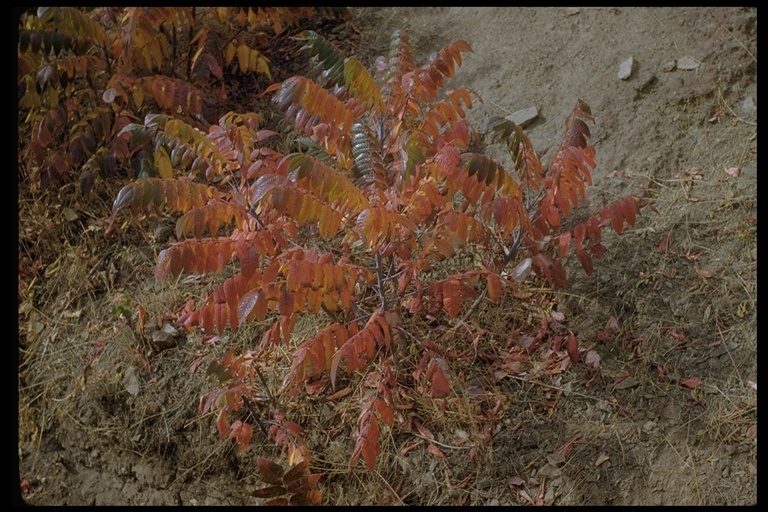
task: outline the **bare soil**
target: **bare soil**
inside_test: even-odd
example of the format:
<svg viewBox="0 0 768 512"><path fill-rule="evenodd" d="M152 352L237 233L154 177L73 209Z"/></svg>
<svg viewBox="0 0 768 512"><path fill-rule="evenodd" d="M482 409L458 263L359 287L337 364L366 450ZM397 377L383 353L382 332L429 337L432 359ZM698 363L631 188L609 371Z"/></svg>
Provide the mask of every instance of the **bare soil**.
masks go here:
<svg viewBox="0 0 768 512"><path fill-rule="evenodd" d="M580 98L592 107L598 165L584 212L594 212L618 197L636 193L652 199L658 214L647 211L622 236L606 235L607 252L589 277L576 265L569 268L570 288L554 295L551 314L600 355L600 373L591 376L586 365L575 366L545 382L520 376L495 381L477 376L487 395L503 406L490 443L475 442L471 408L433 412L431 427L444 458L410 435L386 435L376 472L347 467L354 441L345 437L311 439L315 469L326 474L319 484L326 504L393 504L740 505L757 503L756 253L757 10L749 8L356 8L340 34L358 37L352 45L368 64L384 52L395 28L408 31L419 61L456 39L464 39L474 48L448 86L473 88L481 98L469 117L481 129L489 118L536 106L540 115L526 130L545 163L562 137L563 121ZM95 209L108 216L111 198L92 205L90 215L64 202L55 205L20 197L19 266L37 277L19 297L20 354L18 463L22 499L33 505L247 505L260 502L249 494L262 485L256 476L256 455L280 459L269 442L255 438L244 454L217 435L212 417L200 418L197 399L207 389L202 372L191 370L202 349L199 335L191 334L173 347L146 351L126 311L169 312L191 297L184 286L158 288L151 277L155 256L163 246L153 235L154 226L127 229L117 244L106 246L98 229L89 227ZM486 308L477 315L494 337L505 336L504 313ZM227 335L228 346L248 347L258 335L257 329ZM618 78L619 66L631 56L635 62L628 80ZM303 405L305 416L322 415L323 400ZM503 148L489 144L489 156L504 160ZM599 336L608 324L616 328L610 337Z"/></svg>

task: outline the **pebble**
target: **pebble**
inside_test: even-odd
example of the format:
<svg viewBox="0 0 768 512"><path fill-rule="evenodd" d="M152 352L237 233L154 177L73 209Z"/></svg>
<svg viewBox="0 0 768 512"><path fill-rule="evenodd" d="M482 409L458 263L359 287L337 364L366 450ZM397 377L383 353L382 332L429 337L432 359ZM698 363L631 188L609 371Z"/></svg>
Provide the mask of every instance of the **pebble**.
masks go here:
<svg viewBox="0 0 768 512"><path fill-rule="evenodd" d="M678 58L676 63L677 69L684 70L697 70L701 63L692 57L688 56Z"/></svg>
<svg viewBox="0 0 768 512"><path fill-rule="evenodd" d="M580 8L576 7L569 7L565 9L566 15L571 16L575 15L580 13Z"/></svg>
<svg viewBox="0 0 768 512"><path fill-rule="evenodd" d="M558 453L553 453L547 456L548 463L556 468L560 468L565 464L566 458L562 454Z"/></svg>
<svg viewBox="0 0 768 512"><path fill-rule="evenodd" d="M656 428L656 421L652 421L648 420L650 421L645 422L642 427L645 432L649 432Z"/></svg>
<svg viewBox="0 0 768 512"><path fill-rule="evenodd" d="M757 176L757 172L756 167L743 167L742 170L742 176L744 176L757 179L756 178Z"/></svg>
<svg viewBox="0 0 768 512"><path fill-rule="evenodd" d="M742 112L748 114L752 114L756 112L756 106L754 101L751 96L747 96L743 102L741 108Z"/></svg>
<svg viewBox="0 0 768 512"><path fill-rule="evenodd" d="M559 477L563 473L560 469L553 466L549 464L546 464L540 468L538 474L539 476L543 476L552 479Z"/></svg>
<svg viewBox="0 0 768 512"><path fill-rule="evenodd" d="M666 59L661 63L661 67L662 71L667 72L671 72L675 70L677 66L677 62L675 58L667 58L669 59Z"/></svg>
<svg viewBox="0 0 768 512"><path fill-rule="evenodd" d="M633 376L629 376L621 381L615 386L614 390L621 390L631 388L639 385L639 380Z"/></svg>
<svg viewBox="0 0 768 512"><path fill-rule="evenodd" d="M617 75L619 79L624 80L628 79L631 75L633 67L634 61L633 57L629 57L629 58L620 64L618 73Z"/></svg>
<svg viewBox="0 0 768 512"><path fill-rule="evenodd" d="M675 420L680 420L682 412L682 408L678 405L674 403L670 403L666 406L665 406L661 413L662 417L666 419Z"/></svg>
<svg viewBox="0 0 768 512"><path fill-rule="evenodd" d="M123 376L122 382L124 387L128 393L134 396L138 395L139 391L139 380L137 371L135 367L131 366L125 372Z"/></svg>
<svg viewBox="0 0 768 512"><path fill-rule="evenodd" d="M538 117L539 113L537 107L534 106L519 110L505 118L510 121L523 128L524 128L534 121Z"/></svg>

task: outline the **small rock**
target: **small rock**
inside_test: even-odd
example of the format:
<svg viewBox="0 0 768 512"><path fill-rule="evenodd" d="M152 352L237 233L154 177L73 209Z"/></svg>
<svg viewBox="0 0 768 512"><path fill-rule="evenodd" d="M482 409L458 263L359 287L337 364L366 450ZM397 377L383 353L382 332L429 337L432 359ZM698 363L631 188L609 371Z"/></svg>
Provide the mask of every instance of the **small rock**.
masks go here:
<svg viewBox="0 0 768 512"><path fill-rule="evenodd" d="M159 224L154 231L154 238L157 243L163 243L167 241L170 237L172 232L171 228L165 225Z"/></svg>
<svg viewBox="0 0 768 512"><path fill-rule="evenodd" d="M566 15L571 16L575 15L580 13L580 8L576 7L569 7L565 9Z"/></svg>
<svg viewBox="0 0 768 512"><path fill-rule="evenodd" d="M751 96L747 96L744 100L741 107L742 112L746 114L752 114L756 112L756 106L754 101Z"/></svg>
<svg viewBox="0 0 768 512"><path fill-rule="evenodd" d="M549 464L545 464L539 471L537 475L546 477L549 479L553 479L558 477L563 473L560 469L553 466Z"/></svg>
<svg viewBox="0 0 768 512"><path fill-rule="evenodd" d="M174 337L179 335L179 334L178 330L173 327L170 323L166 322L165 322L162 328L162 332L165 332L169 334Z"/></svg>
<svg viewBox="0 0 768 512"><path fill-rule="evenodd" d="M661 63L661 67L662 71L667 72L671 72L675 70L677 66L677 62L675 58L667 58L669 59L666 59Z"/></svg>
<svg viewBox="0 0 768 512"><path fill-rule="evenodd" d="M664 407L661 413L661 416L666 419L675 420L680 420L682 413L682 408L678 405L674 403L670 403Z"/></svg>
<svg viewBox="0 0 768 512"><path fill-rule="evenodd" d="M544 503L547 504L552 504L554 500L555 496L555 489L550 486L545 492L544 499Z"/></svg>
<svg viewBox="0 0 768 512"><path fill-rule="evenodd" d="M656 421L648 421L644 423L643 427L642 427L645 432L649 432L655 429L656 425Z"/></svg>
<svg viewBox="0 0 768 512"><path fill-rule="evenodd" d="M554 467L558 468L562 467L565 463L566 459L562 454L558 453L552 453L547 456L548 463Z"/></svg>
<svg viewBox="0 0 768 512"><path fill-rule="evenodd" d="M616 385L614 389L619 390L627 389L632 387L639 386L639 380L633 376L629 376L621 381Z"/></svg>
<svg viewBox="0 0 768 512"><path fill-rule="evenodd" d="M628 79L631 75L633 68L634 61L633 57L629 57L629 58L620 64L619 70L617 75L619 79L624 80Z"/></svg>
<svg viewBox="0 0 768 512"><path fill-rule="evenodd" d="M697 70L701 63L692 57L688 56L678 58L676 63L677 69L684 70Z"/></svg>
<svg viewBox="0 0 768 512"><path fill-rule="evenodd" d="M512 114L506 117L506 119L511 121L517 125L523 128L527 126L537 118L539 114L537 107L533 106L525 109L519 110Z"/></svg>
<svg viewBox="0 0 768 512"><path fill-rule="evenodd" d="M743 167L741 168L742 174L741 172L742 176L745 176L751 178L757 178L757 172L756 167Z"/></svg>
<svg viewBox="0 0 768 512"><path fill-rule="evenodd" d="M125 371L122 379L123 385L126 390L129 393L134 396L138 395L139 391L139 380L136 368L132 366Z"/></svg>

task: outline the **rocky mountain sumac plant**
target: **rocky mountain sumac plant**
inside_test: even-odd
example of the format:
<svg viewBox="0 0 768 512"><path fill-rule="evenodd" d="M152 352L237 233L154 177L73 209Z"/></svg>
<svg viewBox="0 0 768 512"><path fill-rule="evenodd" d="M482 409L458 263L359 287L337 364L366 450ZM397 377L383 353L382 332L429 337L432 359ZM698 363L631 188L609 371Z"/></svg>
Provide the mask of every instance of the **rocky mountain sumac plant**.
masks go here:
<svg viewBox="0 0 768 512"><path fill-rule="evenodd" d="M219 117L219 104L227 99L234 76L254 73L271 79L270 63L263 51L275 37L304 19L341 18L347 15L345 8L273 7L234 8L168 7L41 7L24 13L19 20L18 63L18 99L20 132L19 177L28 178L31 188L45 188L73 171L79 172L81 184L87 190L97 176L112 175L121 163L133 168L133 177L172 177L171 166L178 161L161 147L128 146L123 129L148 112L162 111L197 127L206 128Z"/></svg>
<svg viewBox="0 0 768 512"><path fill-rule="evenodd" d="M257 321L265 326L259 349L238 356L232 348L222 360L212 360L209 370L219 385L201 399L201 413L216 412L219 432L247 447L256 426L286 450L291 465L309 459L302 426L287 419L285 404L303 394L329 394L330 399L360 401L350 465L361 459L370 470L375 467L382 430L412 423L413 388L438 399L453 394L447 369L450 355L431 339L415 336L411 324L416 317L448 325L483 298L495 303L518 285L528 267L555 287L568 285L562 262L574 252L587 274L606 249L601 243L601 230L609 225L620 234L626 224L633 225L643 201L636 197L622 197L569 231L562 224L584 197L595 163L595 149L588 144L590 109L579 100L567 121L564 137L550 165L544 168L524 131L508 120L494 119L489 126L494 136L508 144L514 166L508 169L475 150L479 135L464 117L473 99L468 89L442 90L471 48L465 41L455 41L416 66L407 33L394 32L388 56L379 58L372 73L354 56L346 57L316 32L302 35L317 72L314 79L297 75L267 89L295 129L298 151L284 155L264 145L275 133L259 130L252 116L229 114L204 134L162 117L150 117L130 130L157 134L177 142L175 151L204 162L206 178L219 181L218 187L181 178L140 180L124 188L114 203L113 215L128 207L136 214L162 208L183 213L175 229L180 240L158 254L157 279L188 273L235 272L197 304L188 302L178 321L189 328L200 326L208 335ZM301 315L326 316L327 325L308 338L295 340L291 333ZM265 374L285 367L281 388L269 390ZM566 340L571 363L578 357L575 335ZM421 354L409 368L402 360L414 350ZM270 405L272 420L258 417L264 402ZM288 350L290 363L279 360ZM234 225L223 237L216 234Z"/></svg>

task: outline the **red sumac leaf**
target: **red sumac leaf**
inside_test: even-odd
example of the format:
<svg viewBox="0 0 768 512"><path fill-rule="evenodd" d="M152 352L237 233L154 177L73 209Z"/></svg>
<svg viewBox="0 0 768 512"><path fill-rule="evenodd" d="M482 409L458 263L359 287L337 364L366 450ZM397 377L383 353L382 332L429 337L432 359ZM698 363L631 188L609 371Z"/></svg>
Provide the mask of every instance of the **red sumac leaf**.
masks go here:
<svg viewBox="0 0 768 512"><path fill-rule="evenodd" d="M262 321L266 315L267 307L267 301L263 289L257 289L246 293L240 300L237 310L237 315L239 324L243 324L248 321L254 318L258 321Z"/></svg>
<svg viewBox="0 0 768 512"><path fill-rule="evenodd" d="M262 481L269 484L281 484L284 473L284 469L278 464L268 459L261 457L257 457L257 463L260 475Z"/></svg>
<svg viewBox="0 0 768 512"><path fill-rule="evenodd" d="M442 298L443 306L446 312L453 317L457 317L461 309L462 302L461 297L461 284L458 279L452 278L444 281L442 288Z"/></svg>
<svg viewBox="0 0 768 512"><path fill-rule="evenodd" d="M372 471L375 467L375 462L379 452L379 444L378 440L379 436L379 430L378 421L374 415L370 415L370 423L359 440L363 441L361 448L362 454L367 467Z"/></svg>
<svg viewBox="0 0 768 512"><path fill-rule="evenodd" d="M217 418L216 423L217 428L222 439L226 439L228 435L228 429L226 417L226 411L223 409L219 411Z"/></svg>
<svg viewBox="0 0 768 512"><path fill-rule="evenodd" d="M556 229L560 226L560 217L556 207L552 205L547 205L545 210L547 221L549 225Z"/></svg>
<svg viewBox="0 0 768 512"><path fill-rule="evenodd" d="M488 296L491 301L497 303L501 297L502 289L501 281L500 277L497 273L493 272L489 272L486 276L487 288Z"/></svg>
<svg viewBox="0 0 768 512"><path fill-rule="evenodd" d="M693 389L697 387L702 384L703 380L697 377L691 377L691 378L684 380L680 381L681 385L687 388Z"/></svg>
<svg viewBox="0 0 768 512"><path fill-rule="evenodd" d="M243 452L246 449L252 437L253 431L252 426L248 423L238 420L232 425L229 437L235 439Z"/></svg>
<svg viewBox="0 0 768 512"><path fill-rule="evenodd" d="M569 247L572 236L570 231L563 233L560 237L559 243L560 253L560 259L565 258Z"/></svg>
<svg viewBox="0 0 768 512"><path fill-rule="evenodd" d="M271 486L264 488L255 490L251 494L251 496L264 499L282 496L286 494L286 489L281 486Z"/></svg>
<svg viewBox="0 0 768 512"><path fill-rule="evenodd" d="M430 443L427 449L428 452L436 456L441 459L446 459L446 457L444 453L435 445L431 443Z"/></svg>
<svg viewBox="0 0 768 512"><path fill-rule="evenodd" d="M575 248L577 252L581 249L585 238L586 232L586 228L584 224L579 224L573 229Z"/></svg>
<svg viewBox="0 0 768 512"><path fill-rule="evenodd" d="M323 494L318 490L311 490L304 493L303 498L304 504L310 505L314 505L318 504L322 500Z"/></svg>
<svg viewBox="0 0 768 512"><path fill-rule="evenodd" d="M618 234L622 234L623 228L623 213L618 203L612 203L609 208L609 212L614 231Z"/></svg>
<svg viewBox="0 0 768 512"><path fill-rule="evenodd" d="M294 466L285 473L283 480L286 486L297 480L301 478L307 474L309 470L308 461L304 460Z"/></svg>
<svg viewBox="0 0 768 512"><path fill-rule="evenodd" d="M593 268L592 262L591 258L587 252L583 248L576 251L577 256L587 275L591 275Z"/></svg>
<svg viewBox="0 0 768 512"><path fill-rule="evenodd" d="M571 333L566 342L566 348L570 359L573 364L576 364L578 360L578 344L575 335Z"/></svg>
<svg viewBox="0 0 768 512"><path fill-rule="evenodd" d="M376 398L374 404L382 419L387 425L391 427L393 423L394 419L394 412L392 408L388 405L386 401L378 398Z"/></svg>
<svg viewBox="0 0 768 512"><path fill-rule="evenodd" d="M630 197L626 197L619 201L619 205L624 217L627 221L630 226L634 225L636 221L636 214L638 210L637 204L634 198Z"/></svg>
<svg viewBox="0 0 768 512"><path fill-rule="evenodd" d="M200 319L205 333L210 334L213 330L215 319L214 317L215 313L214 309L214 305L211 301L207 301L200 310Z"/></svg>
<svg viewBox="0 0 768 512"><path fill-rule="evenodd" d="M431 377L431 385L430 396L433 398L444 398L450 395L451 391L449 382L440 367L436 365L434 372Z"/></svg>

